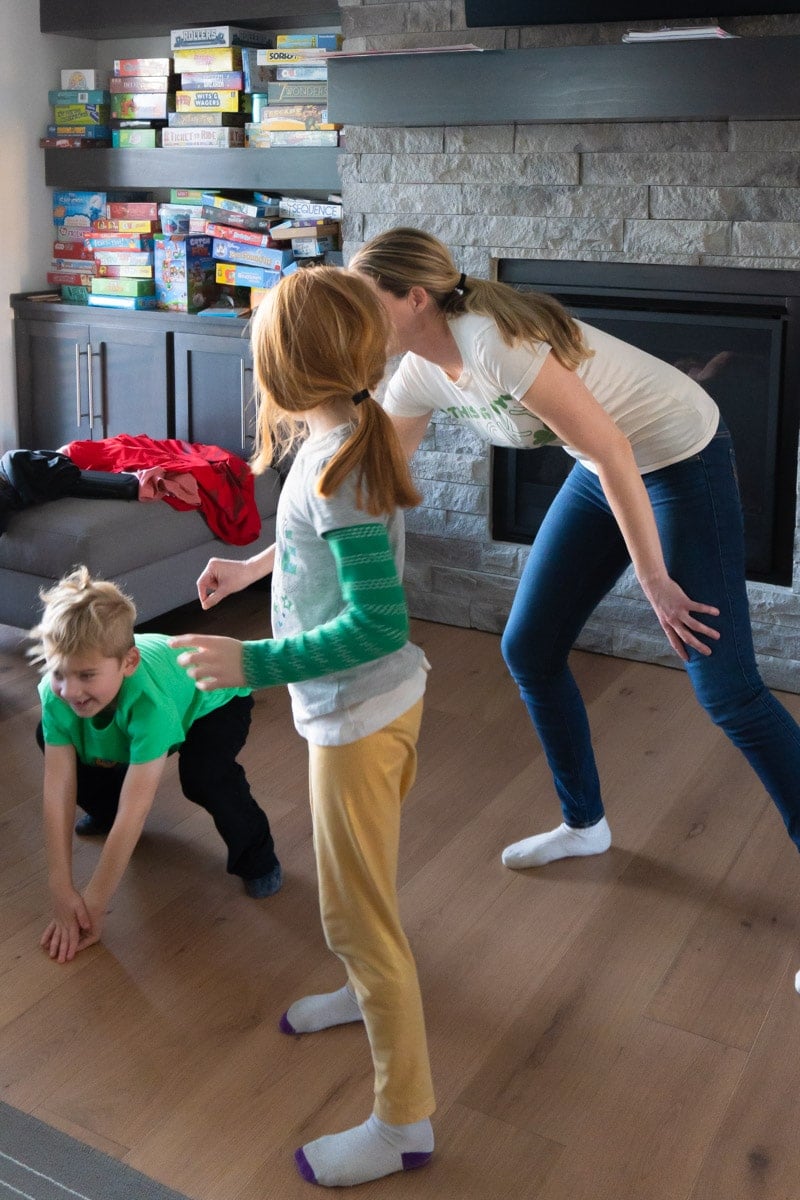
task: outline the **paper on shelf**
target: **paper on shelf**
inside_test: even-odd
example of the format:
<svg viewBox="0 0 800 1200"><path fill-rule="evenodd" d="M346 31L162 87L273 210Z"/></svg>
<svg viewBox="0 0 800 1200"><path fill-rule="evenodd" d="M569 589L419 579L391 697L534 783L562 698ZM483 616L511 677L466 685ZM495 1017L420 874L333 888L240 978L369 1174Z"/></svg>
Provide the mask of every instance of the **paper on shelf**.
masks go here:
<svg viewBox="0 0 800 1200"><path fill-rule="evenodd" d="M711 38L732 38L738 36L730 33L718 26L696 26L694 27L664 27L660 29L647 31L631 30L622 35L622 42L702 39Z"/></svg>

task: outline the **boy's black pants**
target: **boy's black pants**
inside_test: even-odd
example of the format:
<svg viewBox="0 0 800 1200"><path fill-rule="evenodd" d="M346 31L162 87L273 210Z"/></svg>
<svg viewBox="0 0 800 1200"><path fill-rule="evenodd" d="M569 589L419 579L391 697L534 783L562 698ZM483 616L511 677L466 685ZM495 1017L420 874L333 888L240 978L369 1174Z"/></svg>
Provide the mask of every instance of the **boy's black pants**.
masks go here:
<svg viewBox="0 0 800 1200"><path fill-rule="evenodd" d="M268 818L253 797L244 770L236 759L246 740L250 725L253 701L251 696L236 697L195 722L178 750L180 783L185 796L209 812L228 849L227 872L249 879L267 874L278 864ZM77 804L103 828L110 828L116 816L120 793L127 769L127 764L108 766L88 765L77 759ZM39 745L44 747L41 723L36 734Z"/></svg>

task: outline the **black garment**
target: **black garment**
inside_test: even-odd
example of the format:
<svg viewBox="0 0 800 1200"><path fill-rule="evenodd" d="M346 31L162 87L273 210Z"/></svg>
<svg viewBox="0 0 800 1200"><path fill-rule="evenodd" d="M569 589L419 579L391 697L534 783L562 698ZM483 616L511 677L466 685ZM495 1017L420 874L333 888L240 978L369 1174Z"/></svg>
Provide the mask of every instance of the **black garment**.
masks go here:
<svg viewBox="0 0 800 1200"><path fill-rule="evenodd" d="M0 460L0 535L7 528L10 515L25 508L65 496L138 500L138 479L135 474L92 471L83 471L65 455L57 451L16 449L5 453Z"/></svg>
<svg viewBox="0 0 800 1200"><path fill-rule="evenodd" d="M21 507L26 507L69 494L71 489L80 478L80 469L66 456L56 451L16 449L5 453L0 460L0 471L17 494Z"/></svg>
<svg viewBox="0 0 800 1200"><path fill-rule="evenodd" d="M209 812L228 849L227 872L247 879L268 875L278 863L268 819L253 797L244 770L236 759L246 740L250 725L253 699L248 697L236 697L195 722L189 729L186 739L178 748L180 782L185 796ZM77 759L77 804L104 829L110 829L116 816L120 793L127 769L126 763L108 767L86 764ZM41 749L44 745L41 722L35 734Z"/></svg>

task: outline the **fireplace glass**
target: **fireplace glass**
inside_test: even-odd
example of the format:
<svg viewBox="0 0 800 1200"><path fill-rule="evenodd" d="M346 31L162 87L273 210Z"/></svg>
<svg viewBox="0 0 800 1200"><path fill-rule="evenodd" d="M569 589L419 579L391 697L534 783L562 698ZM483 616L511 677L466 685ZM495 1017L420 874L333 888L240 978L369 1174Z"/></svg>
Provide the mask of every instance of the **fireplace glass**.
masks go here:
<svg viewBox="0 0 800 1200"><path fill-rule="evenodd" d="M519 260L500 260L497 277L523 289L545 291L557 296L573 315L679 367L698 380L716 400L734 441L744 514L748 579L791 585L793 542L796 518L798 421L800 376L800 280L793 272ZM493 454L492 529L495 540L531 543L552 498L574 462L563 450L545 447L531 452L495 448Z"/></svg>

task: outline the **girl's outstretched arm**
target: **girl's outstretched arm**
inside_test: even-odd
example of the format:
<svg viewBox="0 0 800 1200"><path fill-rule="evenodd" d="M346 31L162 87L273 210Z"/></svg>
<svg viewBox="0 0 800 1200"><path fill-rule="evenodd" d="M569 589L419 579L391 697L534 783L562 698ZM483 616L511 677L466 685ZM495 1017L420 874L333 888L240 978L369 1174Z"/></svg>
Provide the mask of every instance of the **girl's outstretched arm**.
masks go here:
<svg viewBox="0 0 800 1200"><path fill-rule="evenodd" d="M409 617L404 593L385 526L378 522L329 531L324 536L334 558L344 606L336 618L312 630L286 638L239 642L234 639L188 634L171 640L172 647L188 647L177 658L201 691L233 686L264 687L321 677L377 659L403 647L409 637Z"/></svg>
<svg viewBox="0 0 800 1200"><path fill-rule="evenodd" d="M258 555L242 560L211 558L197 581L198 595L203 608L208 609L214 606L227 596L246 587L271 573L274 563L275 545L273 544Z"/></svg>

